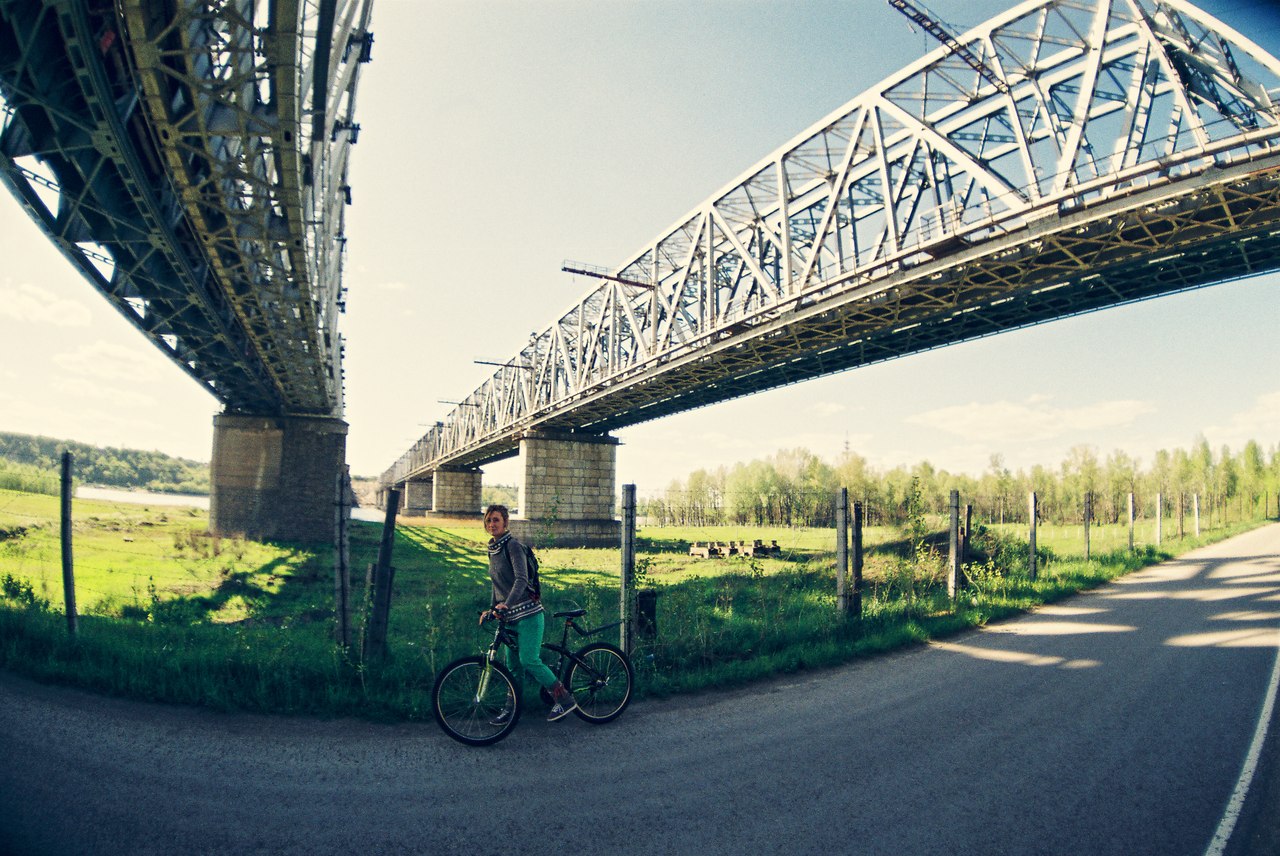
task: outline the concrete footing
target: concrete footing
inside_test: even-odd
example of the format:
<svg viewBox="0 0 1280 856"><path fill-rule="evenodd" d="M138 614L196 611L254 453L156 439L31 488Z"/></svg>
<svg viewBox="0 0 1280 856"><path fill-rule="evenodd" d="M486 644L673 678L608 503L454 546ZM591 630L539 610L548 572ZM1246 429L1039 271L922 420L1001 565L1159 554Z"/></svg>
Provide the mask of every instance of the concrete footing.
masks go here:
<svg viewBox="0 0 1280 856"><path fill-rule="evenodd" d="M220 413L215 419L211 474L210 531L220 535L243 534L257 539L314 542L332 542L335 536L335 512L337 497L337 477L344 465L347 425L342 419L319 417L270 417Z"/></svg>
<svg viewBox="0 0 1280 856"><path fill-rule="evenodd" d="M518 499L519 515L510 521L511 528L518 538L538 546L613 547L620 543L620 523L614 519L617 439L606 435L598 436L567 433L533 432L521 438L520 454L524 472Z"/></svg>

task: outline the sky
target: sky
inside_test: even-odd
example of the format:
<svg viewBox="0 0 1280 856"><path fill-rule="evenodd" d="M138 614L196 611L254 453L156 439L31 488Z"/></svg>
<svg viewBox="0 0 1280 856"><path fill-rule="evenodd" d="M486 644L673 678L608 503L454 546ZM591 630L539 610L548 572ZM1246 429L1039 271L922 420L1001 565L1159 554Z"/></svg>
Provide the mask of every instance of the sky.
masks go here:
<svg viewBox="0 0 1280 856"><path fill-rule="evenodd" d="M364 68L356 106L362 133L353 152L345 314L348 460L356 476L378 476L438 419L494 371L475 360L504 361L597 283L560 272L566 258L614 268L712 194L816 121L935 46L880 0L375 0L373 62ZM1128 452L1147 465L1156 449L1187 447L1203 435L1213 447L1280 443L1280 380L1275 349L1280 310L1280 275L1269 275L1068 319L838 374L620 430L617 480L650 495L693 472L762 458L784 448L804 447L832 462L847 448L882 470L927 460L938 468L979 475L997 453L1009 468L1056 467L1076 445ZM7 194L0 196L0 429L209 460L217 401L145 340L53 248ZM1274 0L1203 0L1200 6L1280 55L1280 5ZM1013 4L991 0L930 0L931 10L957 29L973 25ZM517 461L485 466L485 483L518 483Z"/></svg>

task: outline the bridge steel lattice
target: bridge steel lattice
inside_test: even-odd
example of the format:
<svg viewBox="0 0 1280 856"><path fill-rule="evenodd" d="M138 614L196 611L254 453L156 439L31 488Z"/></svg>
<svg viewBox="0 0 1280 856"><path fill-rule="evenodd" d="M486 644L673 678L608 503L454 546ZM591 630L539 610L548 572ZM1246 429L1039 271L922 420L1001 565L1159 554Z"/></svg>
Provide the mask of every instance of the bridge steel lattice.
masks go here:
<svg viewBox="0 0 1280 856"><path fill-rule="evenodd" d="M758 163L650 242L518 352L382 475L384 485L402 484L435 470L471 466L516 454L522 436L539 431L597 433L856 366L1070 315L1276 269L1280 260L1280 62L1249 40L1183 0L1031 0L957 37L967 58L943 46L849 102Z"/></svg>
<svg viewBox="0 0 1280 856"><path fill-rule="evenodd" d="M321 433L344 438L342 349L336 322L343 305L344 206L350 201L347 155L358 131L353 115L360 63L370 57L369 0L3 0L0 4L0 178L60 251L136 328L225 405L227 421L240 416L269 420L253 429L244 424L222 431L228 441L220 453L215 437L215 518L219 507L218 467L231 482L252 480L245 470L250 435L274 434L272 466L279 476L281 419L311 417L338 422ZM335 451L341 464L345 439Z"/></svg>

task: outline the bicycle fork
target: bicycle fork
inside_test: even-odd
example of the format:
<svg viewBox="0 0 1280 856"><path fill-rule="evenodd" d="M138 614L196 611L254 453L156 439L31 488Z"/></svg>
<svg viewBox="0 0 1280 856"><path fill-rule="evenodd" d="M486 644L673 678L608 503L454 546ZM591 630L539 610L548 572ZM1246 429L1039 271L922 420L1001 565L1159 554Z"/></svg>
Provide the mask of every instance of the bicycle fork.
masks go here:
<svg viewBox="0 0 1280 856"><path fill-rule="evenodd" d="M495 650L491 648L484 658L485 665L480 675L475 696L473 702L478 706L486 695L488 685L493 669L496 654Z"/></svg>

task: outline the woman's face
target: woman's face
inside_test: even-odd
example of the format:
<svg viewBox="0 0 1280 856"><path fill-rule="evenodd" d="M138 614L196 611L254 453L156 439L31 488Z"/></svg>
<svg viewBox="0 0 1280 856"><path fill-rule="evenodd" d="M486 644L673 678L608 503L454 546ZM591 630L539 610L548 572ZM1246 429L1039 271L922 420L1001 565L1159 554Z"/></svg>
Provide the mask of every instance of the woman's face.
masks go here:
<svg viewBox="0 0 1280 856"><path fill-rule="evenodd" d="M495 511L486 515L484 519L484 527L486 531L490 536L495 538L500 537L504 534L507 528L507 523L503 518L501 514Z"/></svg>

